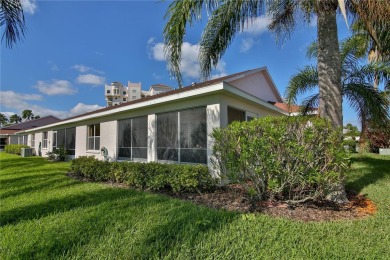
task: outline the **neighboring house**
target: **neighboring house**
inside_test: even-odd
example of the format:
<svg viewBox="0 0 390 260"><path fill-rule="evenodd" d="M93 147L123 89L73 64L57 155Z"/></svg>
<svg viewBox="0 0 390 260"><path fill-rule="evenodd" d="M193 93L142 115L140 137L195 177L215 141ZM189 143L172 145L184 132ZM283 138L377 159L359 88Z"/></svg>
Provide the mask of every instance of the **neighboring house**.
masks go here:
<svg viewBox="0 0 390 260"><path fill-rule="evenodd" d="M155 95L167 92L173 90L170 86L168 86L161 84L155 84L151 86L150 87L149 91L142 91L141 96L142 97L152 96Z"/></svg>
<svg viewBox="0 0 390 260"><path fill-rule="evenodd" d="M283 116L289 114L268 102L283 102L281 97L267 69L262 68L246 71L182 88L146 97L118 105L101 109L66 119L50 125L19 132L19 135L35 136L35 148L42 142L42 155L62 145L69 149L73 157L92 155L102 160L101 150L104 146L107 150L110 161L124 160L141 161L155 161L173 163L198 163L211 165L210 160L212 153L213 140L210 135L215 127L224 127L234 121L243 121L266 116Z"/></svg>
<svg viewBox="0 0 390 260"><path fill-rule="evenodd" d="M18 135L15 133L22 130L26 130L35 128L40 127L62 121L58 118L53 116L47 116L37 119L31 120L17 124L6 126L0 129L0 150L4 149L5 145L10 144L22 144L31 146L35 146L34 139L34 135L30 136L30 141L27 135Z"/></svg>
<svg viewBox="0 0 390 260"><path fill-rule="evenodd" d="M281 102L270 102L270 103L286 112L291 116L296 116L301 115L301 107L297 105L289 104ZM317 115L318 113L318 109L316 108L311 108L309 112L307 113L310 115Z"/></svg>

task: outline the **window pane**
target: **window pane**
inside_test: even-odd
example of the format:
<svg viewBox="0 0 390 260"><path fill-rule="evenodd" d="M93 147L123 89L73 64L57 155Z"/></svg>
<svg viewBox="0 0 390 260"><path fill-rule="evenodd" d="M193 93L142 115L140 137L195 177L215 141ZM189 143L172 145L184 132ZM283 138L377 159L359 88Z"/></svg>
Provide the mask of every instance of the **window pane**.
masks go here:
<svg viewBox="0 0 390 260"><path fill-rule="evenodd" d="M121 158L129 158L130 160L131 156L131 148L118 148L118 157Z"/></svg>
<svg viewBox="0 0 390 260"><path fill-rule="evenodd" d="M65 129L61 129L63 130L57 130L57 147L59 147L63 146L64 148L66 147L65 138Z"/></svg>
<svg viewBox="0 0 390 260"><path fill-rule="evenodd" d="M133 151L132 158L143 159L147 159L147 148L132 148L132 153Z"/></svg>
<svg viewBox="0 0 390 260"><path fill-rule="evenodd" d="M126 119L128 120L122 120L118 122L118 146L119 148L124 147L131 147L131 119Z"/></svg>
<svg viewBox="0 0 390 260"><path fill-rule="evenodd" d="M89 137L88 140L88 150L94 150L94 137Z"/></svg>
<svg viewBox="0 0 390 260"><path fill-rule="evenodd" d="M95 127L95 136L100 136L100 124L96 124Z"/></svg>
<svg viewBox="0 0 390 260"><path fill-rule="evenodd" d="M147 139L148 131L147 127L148 120L147 122L147 117L138 117L140 118L136 118L132 119L132 147L142 147L146 148L147 146Z"/></svg>
<svg viewBox="0 0 390 260"><path fill-rule="evenodd" d="M181 148L180 151L180 158L181 162L195 163L199 163L206 164L207 162L207 153L206 149L185 149Z"/></svg>
<svg viewBox="0 0 390 260"><path fill-rule="evenodd" d="M207 133L206 112L206 108L197 108L193 109L185 110L180 112L180 148L207 148Z"/></svg>
<svg viewBox="0 0 390 260"><path fill-rule="evenodd" d="M157 156L158 160L163 160L178 161L178 149L162 148L157 148Z"/></svg>
<svg viewBox="0 0 390 260"><path fill-rule="evenodd" d="M53 148L56 148L57 146L57 132L53 132L53 139L52 144L53 142Z"/></svg>
<svg viewBox="0 0 390 260"><path fill-rule="evenodd" d="M167 113L161 114L157 116L157 158L160 160L170 160L177 161L178 159L178 112L171 112Z"/></svg>
<svg viewBox="0 0 390 260"><path fill-rule="evenodd" d="M88 137L91 137L95 135L94 126L95 125L91 125L89 126L88 127Z"/></svg>
<svg viewBox="0 0 390 260"><path fill-rule="evenodd" d="M76 128L69 128L67 129L66 130L66 146L69 151L70 156L71 155L75 155L75 142Z"/></svg>
<svg viewBox="0 0 390 260"><path fill-rule="evenodd" d="M95 137L95 150L100 150L100 137Z"/></svg>
<svg viewBox="0 0 390 260"><path fill-rule="evenodd" d="M229 107L228 108L228 124L230 124L235 121L237 121L241 122L245 121L245 111L240 110Z"/></svg>
<svg viewBox="0 0 390 260"><path fill-rule="evenodd" d="M178 146L178 113L176 112L169 112L171 113L166 113L158 115L157 118L157 146L160 147L166 147L177 148Z"/></svg>

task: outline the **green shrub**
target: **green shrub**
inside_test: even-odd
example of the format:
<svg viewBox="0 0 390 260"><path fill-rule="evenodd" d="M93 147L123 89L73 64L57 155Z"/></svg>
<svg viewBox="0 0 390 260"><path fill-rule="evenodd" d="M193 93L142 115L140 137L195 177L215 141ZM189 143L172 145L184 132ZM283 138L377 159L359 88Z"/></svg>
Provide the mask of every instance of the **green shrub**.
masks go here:
<svg viewBox="0 0 390 260"><path fill-rule="evenodd" d="M175 192L195 191L199 191L213 188L217 184L209 173L207 166L203 165L166 164L152 162L148 163L134 162L104 162L97 159L92 156L90 157L82 156L72 161L71 169L73 172L96 181L109 181L121 183L125 183L132 187L143 189L156 190L171 190Z"/></svg>
<svg viewBox="0 0 390 260"><path fill-rule="evenodd" d="M10 145L5 145L5 152L11 154L16 154L20 155L21 153L21 149L24 148L28 148L30 147L26 145L12 144Z"/></svg>
<svg viewBox="0 0 390 260"><path fill-rule="evenodd" d="M348 139L350 140L343 140L343 145L347 150L348 151L352 153L356 153L356 148L357 142L354 140Z"/></svg>
<svg viewBox="0 0 390 260"><path fill-rule="evenodd" d="M323 199L337 187L342 187L344 175L348 167L345 150L342 145L341 131L335 130L329 122L316 118L310 118L296 117L267 117L248 122L234 123L225 128L214 129L212 136L215 142L213 148L214 158L213 163L220 171L222 178L227 178L232 181L249 181L256 192L259 199L265 199L300 200L308 198L315 199Z"/></svg>

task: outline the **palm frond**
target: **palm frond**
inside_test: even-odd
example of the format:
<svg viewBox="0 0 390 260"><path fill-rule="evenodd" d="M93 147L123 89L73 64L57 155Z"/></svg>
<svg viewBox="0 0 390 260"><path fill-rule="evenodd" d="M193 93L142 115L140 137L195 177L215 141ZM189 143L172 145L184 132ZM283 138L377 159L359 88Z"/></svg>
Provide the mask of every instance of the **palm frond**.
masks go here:
<svg viewBox="0 0 390 260"><path fill-rule="evenodd" d="M308 91L313 89L318 86L318 73L316 68L312 66L307 66L302 69L300 69L298 73L294 75L290 78L288 86L286 90L286 96L288 104L295 103L298 96Z"/></svg>
<svg viewBox="0 0 390 260"><path fill-rule="evenodd" d="M363 118L367 118L372 122L378 123L385 122L389 117L389 103L384 94L377 90L370 84L361 84L345 84L343 88L343 95L348 101L357 114L360 120Z"/></svg>
<svg viewBox="0 0 390 260"><path fill-rule="evenodd" d="M267 15L271 18L271 22L268 27L270 31L273 31L276 37L276 41L280 44L284 42L284 40L289 38L291 33L294 29L296 22L296 15L300 8L300 2L302 1L296 0L268 0L268 6ZM303 1L308 3L310 1ZM305 7L309 9L311 7ZM310 11L306 12L310 14Z"/></svg>
<svg viewBox="0 0 390 260"><path fill-rule="evenodd" d="M313 41L307 48L306 55L309 59L317 59L318 49L318 43L317 41Z"/></svg>
<svg viewBox="0 0 390 260"><path fill-rule="evenodd" d="M165 26L163 33L165 46L164 50L167 57L171 74L178 80L179 86L182 86L182 78L180 69L181 55L181 50L186 30L187 25L191 25L201 19L202 8L205 5L208 10L212 11L217 7L220 1L214 0L200 0L196 1L192 0L174 0L169 6L164 18L168 20Z"/></svg>
<svg viewBox="0 0 390 260"><path fill-rule="evenodd" d="M6 47L10 48L18 41L22 40L24 36L26 28L23 10L21 3L21 1L17 0L0 0L0 27L6 26L5 27L2 37L2 42L5 37L6 43Z"/></svg>
<svg viewBox="0 0 390 260"><path fill-rule="evenodd" d="M308 115L312 112L314 108L318 108L319 104L319 94L314 94L303 100L302 103L300 107L300 111L302 115Z"/></svg>
<svg viewBox="0 0 390 260"><path fill-rule="evenodd" d="M213 12L211 17L205 28L200 41L200 50L199 57L202 77L205 79L209 78L213 64L215 67L230 44L233 38L239 31L243 31L246 25L251 22L255 18L262 14L264 7L263 1L255 0L230 0L226 1Z"/></svg>

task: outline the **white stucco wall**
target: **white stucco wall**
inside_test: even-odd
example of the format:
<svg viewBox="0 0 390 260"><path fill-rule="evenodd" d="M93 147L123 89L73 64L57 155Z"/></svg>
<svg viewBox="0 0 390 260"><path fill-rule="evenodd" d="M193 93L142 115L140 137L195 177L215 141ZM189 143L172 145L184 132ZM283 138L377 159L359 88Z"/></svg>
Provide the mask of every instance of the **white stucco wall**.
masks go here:
<svg viewBox="0 0 390 260"><path fill-rule="evenodd" d="M75 156L76 158L80 156L94 155L96 154L88 154L86 153L87 143L87 126L85 125L80 126L76 127L75 150Z"/></svg>
<svg viewBox="0 0 390 260"><path fill-rule="evenodd" d="M104 122L100 124L100 147L105 147L108 151L108 160L111 161L116 161L117 157L117 131L118 133L117 127L118 125L116 120L105 122ZM99 154L95 156L97 157L96 158L103 160L104 158L105 157L100 154L100 148L99 150Z"/></svg>

